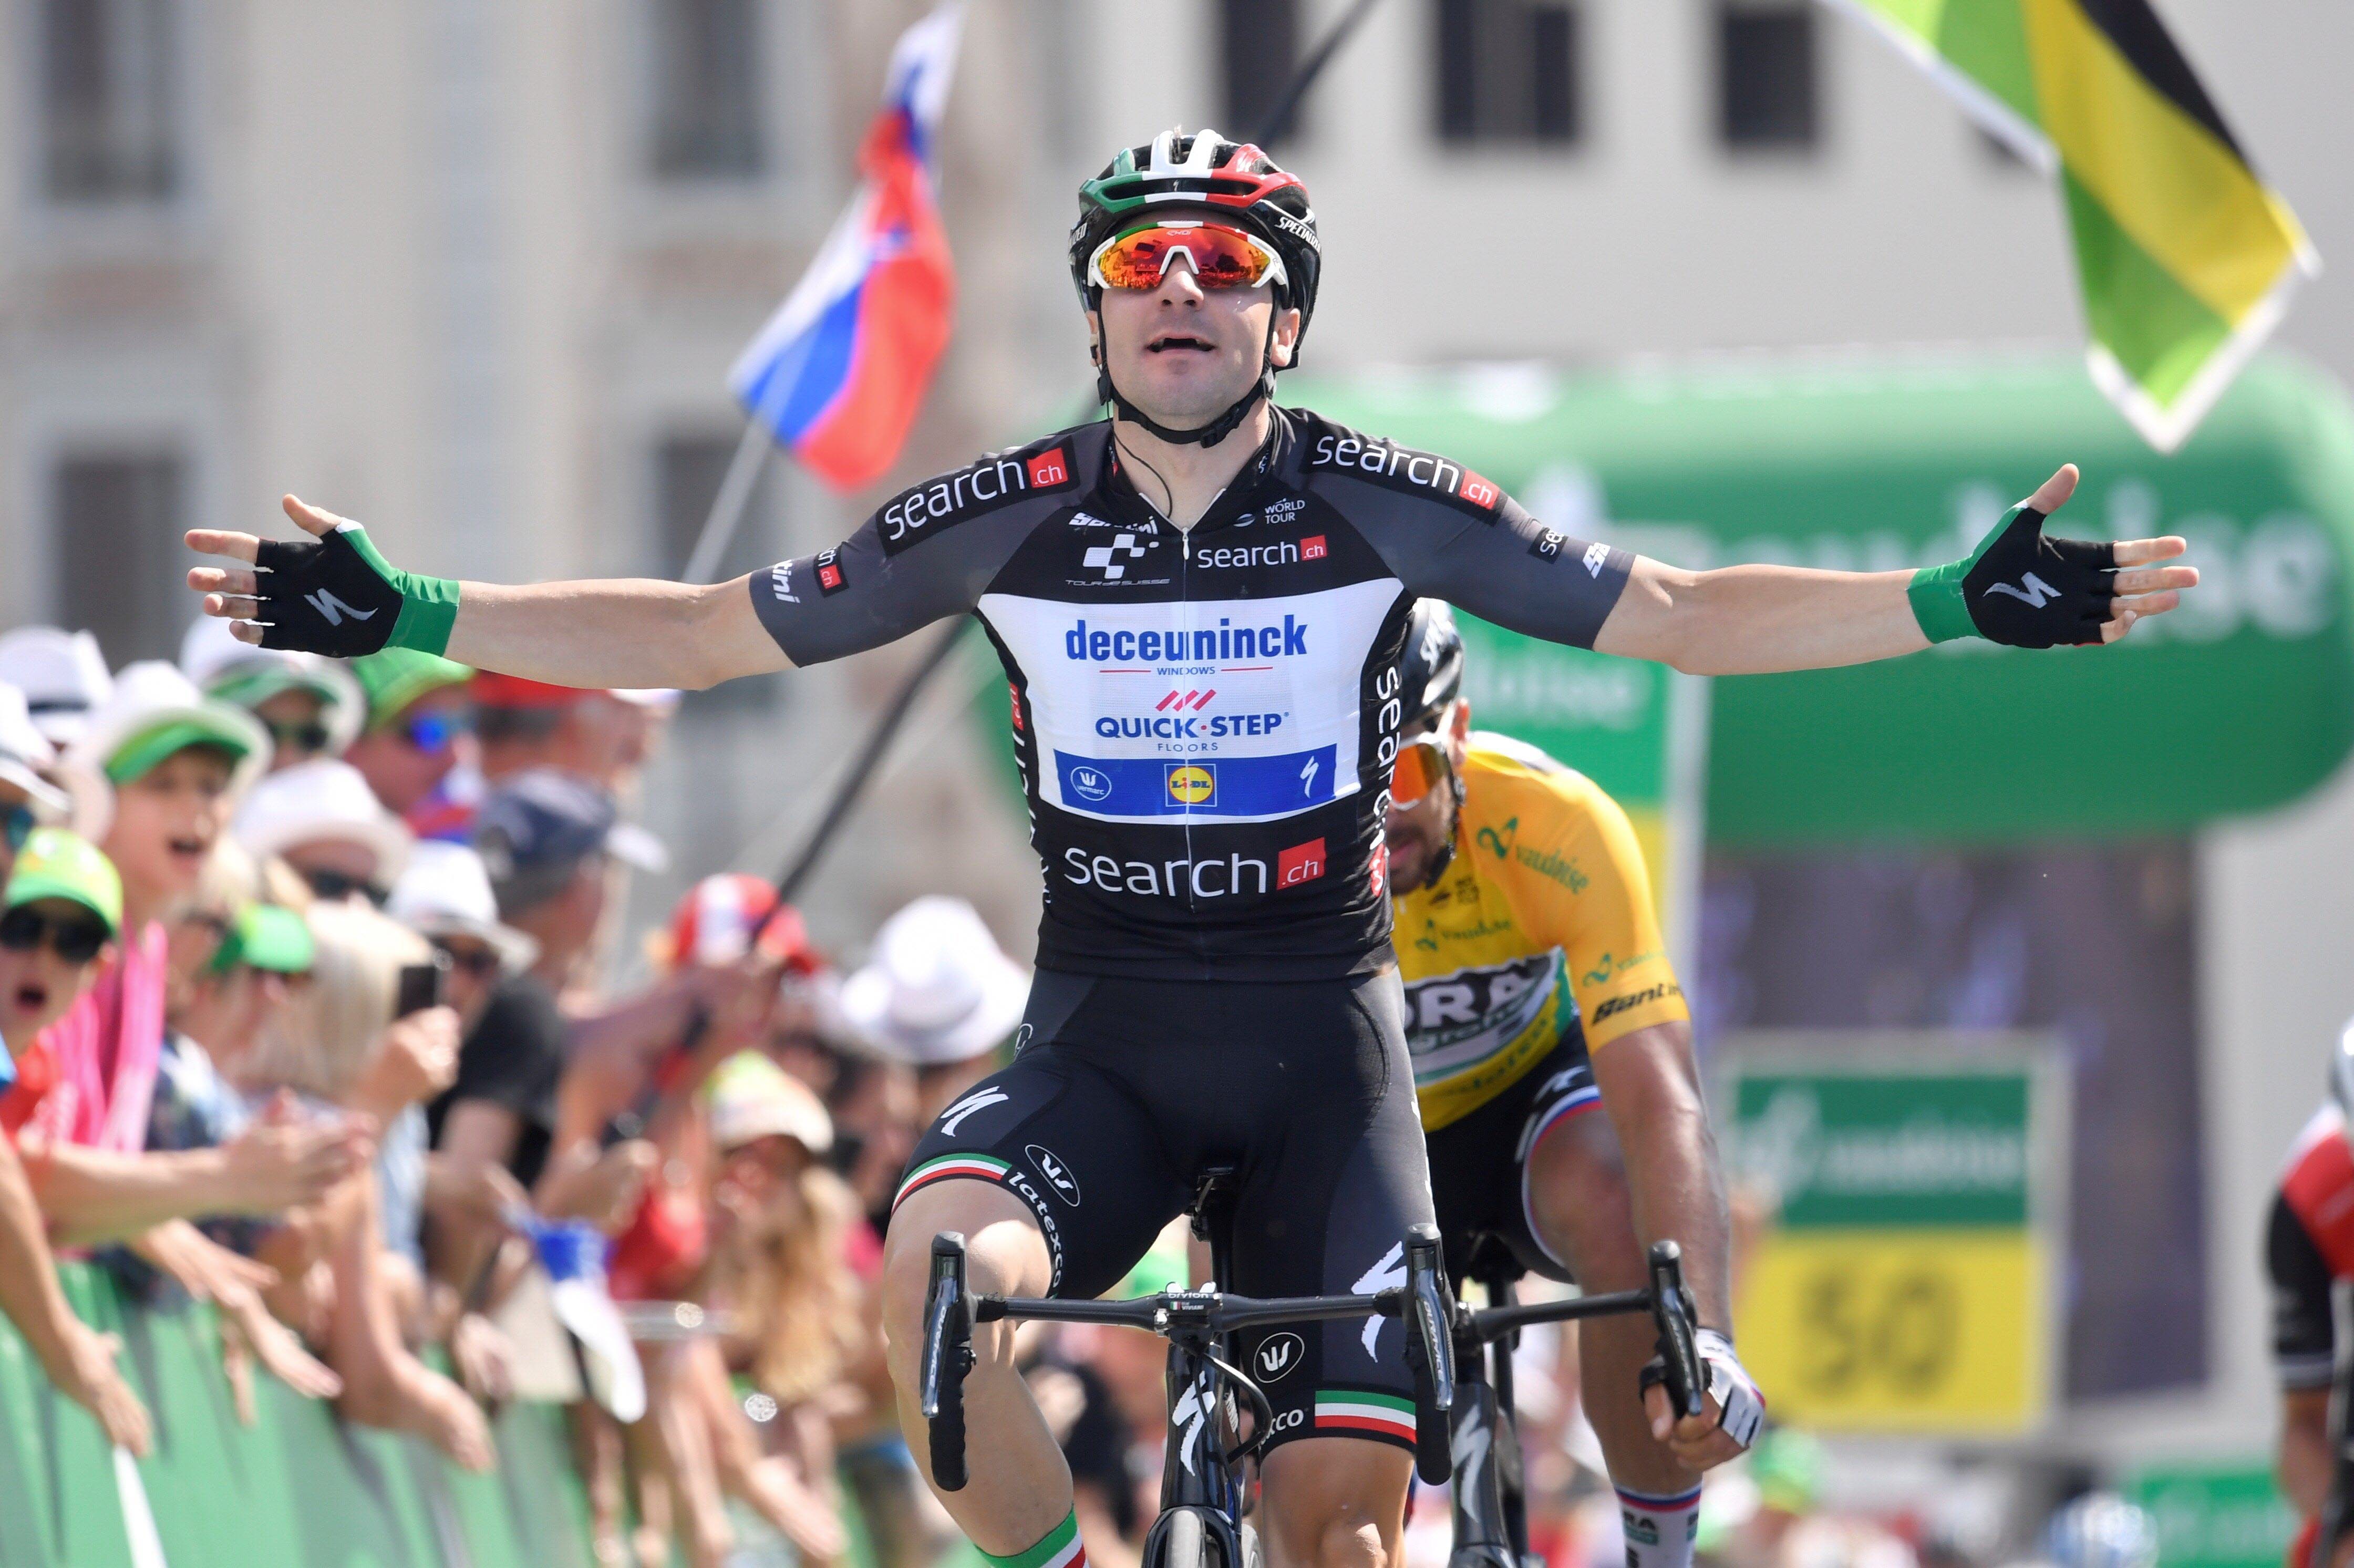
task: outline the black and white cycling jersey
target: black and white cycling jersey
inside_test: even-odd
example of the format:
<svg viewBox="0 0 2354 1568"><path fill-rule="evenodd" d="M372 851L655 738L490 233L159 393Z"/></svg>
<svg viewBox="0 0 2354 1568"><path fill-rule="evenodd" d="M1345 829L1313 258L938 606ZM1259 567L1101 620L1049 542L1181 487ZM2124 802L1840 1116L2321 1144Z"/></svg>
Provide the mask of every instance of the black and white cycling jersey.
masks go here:
<svg viewBox="0 0 2354 1568"><path fill-rule="evenodd" d="M1547 530L1475 471L1354 432L1304 411L1278 408L1270 438L1199 523L1182 532L1153 510L1123 472L1106 421L1077 427L912 487L889 502L837 548L779 564L750 583L758 615L790 660L805 665L878 646L949 614L977 612L1002 660L1010 684L1011 724L1046 878L1038 963L1050 970L1153 978L1317 979L1363 972L1386 962L1390 919L1382 839L1399 711L1396 664L1412 599L1435 595L1509 630L1589 647L1625 585L1632 557Z"/></svg>

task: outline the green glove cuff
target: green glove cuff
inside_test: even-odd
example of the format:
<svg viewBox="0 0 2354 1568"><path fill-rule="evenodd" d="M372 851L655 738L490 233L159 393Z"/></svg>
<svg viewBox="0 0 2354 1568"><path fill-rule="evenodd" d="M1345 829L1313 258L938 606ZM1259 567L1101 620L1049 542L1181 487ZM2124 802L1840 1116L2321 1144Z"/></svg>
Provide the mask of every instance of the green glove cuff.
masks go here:
<svg viewBox="0 0 2354 1568"><path fill-rule="evenodd" d="M1964 561L1916 570L1908 586L1907 598L1921 630L1932 644L1976 635L1977 630L1968 614L1961 581L1971 562Z"/></svg>
<svg viewBox="0 0 2354 1568"><path fill-rule="evenodd" d="M444 655L452 632L460 603L461 586L458 581L407 572L392 567L370 541L364 528L355 526L345 531L355 550L401 595L402 605L386 646L408 648L438 656Z"/></svg>

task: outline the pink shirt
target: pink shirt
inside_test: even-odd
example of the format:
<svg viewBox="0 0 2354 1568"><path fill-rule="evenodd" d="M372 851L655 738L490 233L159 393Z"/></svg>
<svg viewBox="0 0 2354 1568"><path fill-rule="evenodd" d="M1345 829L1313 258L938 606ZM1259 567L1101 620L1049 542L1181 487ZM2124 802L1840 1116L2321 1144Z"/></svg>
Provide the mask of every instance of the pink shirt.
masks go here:
<svg viewBox="0 0 2354 1568"><path fill-rule="evenodd" d="M28 1124L50 1139L125 1153L143 1150L164 1025L167 944L163 924L150 921L134 940L122 943L115 959L65 1015L37 1041L55 1055L58 1081L32 1112Z"/></svg>

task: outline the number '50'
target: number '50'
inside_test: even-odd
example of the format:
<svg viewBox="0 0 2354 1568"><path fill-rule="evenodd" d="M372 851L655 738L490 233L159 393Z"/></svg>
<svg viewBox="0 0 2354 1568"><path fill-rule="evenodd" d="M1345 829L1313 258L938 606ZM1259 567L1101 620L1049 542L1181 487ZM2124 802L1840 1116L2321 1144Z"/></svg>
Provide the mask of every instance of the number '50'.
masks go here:
<svg viewBox="0 0 2354 1568"><path fill-rule="evenodd" d="M1829 1271L1809 1278L1804 1287L1797 1361L1798 1375L1814 1393L1829 1396L1853 1392L1868 1382L1878 1382L1905 1393L1923 1394L1936 1387L1952 1366L1960 1309L1950 1280L1925 1270L1903 1270L1872 1280Z"/></svg>

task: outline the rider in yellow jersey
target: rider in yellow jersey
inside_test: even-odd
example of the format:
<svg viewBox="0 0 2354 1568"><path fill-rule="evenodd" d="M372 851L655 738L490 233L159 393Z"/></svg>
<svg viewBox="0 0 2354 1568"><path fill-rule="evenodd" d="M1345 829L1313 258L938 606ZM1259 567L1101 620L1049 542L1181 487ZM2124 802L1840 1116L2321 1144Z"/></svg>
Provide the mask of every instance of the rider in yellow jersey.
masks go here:
<svg viewBox="0 0 2354 1568"><path fill-rule="evenodd" d="M1641 1287L1645 1242L1671 1236L1682 1244L1725 1419L1712 1429L1664 1440L1664 1395L1638 1404L1638 1375L1653 1352L1648 1320L1612 1317L1585 1324L1580 1339L1585 1405L1619 1491L1630 1568L1681 1568L1690 1562L1701 1470L1733 1455L1752 1437L1763 1405L1730 1347L1723 1190L1693 1066L1689 1009L1662 943L1646 867L1628 814L1590 779L1518 740L1470 730L1469 705L1459 696L1463 649L1447 608L1427 599L1416 605L1401 665L1405 717L1387 829L1396 950L1407 1000L1407 1032L1437 1212L1453 1276L1463 1277L1477 1236L1495 1237L1527 1269L1601 1291Z"/></svg>

